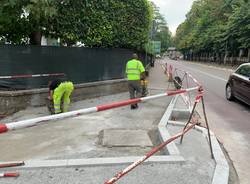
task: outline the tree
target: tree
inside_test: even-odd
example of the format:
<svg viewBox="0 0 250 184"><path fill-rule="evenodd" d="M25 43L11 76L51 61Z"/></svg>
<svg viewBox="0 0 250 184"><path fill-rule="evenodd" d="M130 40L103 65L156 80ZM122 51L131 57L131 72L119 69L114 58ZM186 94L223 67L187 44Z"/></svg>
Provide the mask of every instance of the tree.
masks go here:
<svg viewBox="0 0 250 184"><path fill-rule="evenodd" d="M25 12L27 15L27 17L26 17L29 23L30 28L29 26L30 36L29 34L30 40L30 44L35 45L41 45L41 39L43 30L46 30L48 25L48 20L54 16L55 14L56 16L57 8L54 4L54 0L30 0L23 8Z"/></svg>
<svg viewBox="0 0 250 184"><path fill-rule="evenodd" d="M175 38L175 43L177 47L181 50L186 53L191 53L195 55L198 60L200 56L205 56L207 59L211 57L217 58L221 59L222 52L224 55L224 63L227 59L228 55L231 55L232 58L238 54L240 48L244 48L245 49L249 48L249 24L250 26L249 17L249 2L246 0L199 0L195 1L189 13L187 14L186 19L178 28Z"/></svg>
<svg viewBox="0 0 250 184"><path fill-rule="evenodd" d="M20 24L20 29L17 30L23 38L30 37L30 43L38 44L42 34L48 37L60 38L65 44L70 45L74 44L77 42L82 42L87 47L116 47L142 49L145 43L148 41L150 25L152 21L151 7L147 0L129 0L125 1L113 0L81 0L77 1L73 0L22 0L4 0L6 7L14 9L17 13L14 15L5 8L5 14L0 14L1 19L5 20L6 14L16 20L21 18L24 22L24 24ZM14 40L10 37L6 37L8 31L4 28L0 35L14 43L20 43L21 38ZM13 34L14 32L10 27L9 34ZM25 27L25 32L20 31Z"/></svg>
<svg viewBox="0 0 250 184"><path fill-rule="evenodd" d="M0 21L1 25L0 32L1 36L8 42L12 43L16 43L18 44L27 42L27 37L30 37L30 44L40 45L42 32L46 27L48 23L48 19L52 17L56 13L56 9L53 6L53 0L21 0L23 1L17 0L5 0L0 3L1 8L0 11Z"/></svg>
<svg viewBox="0 0 250 184"><path fill-rule="evenodd" d="M167 50L172 44L172 36L167 25L167 23L165 19L160 12L158 7L153 3L152 2L153 14L153 20L151 34L151 40L158 41L162 42L161 43L161 52L163 52Z"/></svg>
<svg viewBox="0 0 250 184"><path fill-rule="evenodd" d="M26 28L27 22L23 15L24 15L24 11L22 7L23 2L14 0L12 1L6 0L2 0L0 3L0 40L5 43L5 42L21 44L26 41L27 30Z"/></svg>

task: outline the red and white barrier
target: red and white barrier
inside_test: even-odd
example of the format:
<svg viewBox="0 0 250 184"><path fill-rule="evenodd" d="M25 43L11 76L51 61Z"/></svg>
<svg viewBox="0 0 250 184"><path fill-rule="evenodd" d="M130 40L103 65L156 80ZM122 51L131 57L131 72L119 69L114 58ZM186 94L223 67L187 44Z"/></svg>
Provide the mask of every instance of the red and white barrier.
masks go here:
<svg viewBox="0 0 250 184"><path fill-rule="evenodd" d="M8 172L4 173L0 173L0 178L9 177L18 177L19 175L19 173L17 172Z"/></svg>
<svg viewBox="0 0 250 184"><path fill-rule="evenodd" d="M0 164L0 168L13 167L21 166L24 165L24 161L20 161L22 162L14 162L6 163L2 163Z"/></svg>
<svg viewBox="0 0 250 184"><path fill-rule="evenodd" d="M189 76L193 81L196 85L201 86L201 85L196 78L193 77L190 73L178 68L174 69L177 70L181 71Z"/></svg>
<svg viewBox="0 0 250 184"><path fill-rule="evenodd" d="M92 113L106 110L124 106L145 101L159 98L167 96L172 96L178 94L186 93L194 90L198 90L200 88L198 87L193 87L193 88L177 90L178 91L173 91L159 94L140 98L126 100L124 101L103 105L98 106L79 110L69 112L58 114L48 116L40 117L32 119L15 122L4 124L0 124L0 133L2 133L6 132L10 130L14 130L33 126L37 125L39 123L45 122L51 120L61 119L80 115Z"/></svg>
<svg viewBox="0 0 250 184"><path fill-rule="evenodd" d="M34 75L30 74L17 75L9 76L0 76L0 79L13 79L24 78L28 78L43 77L58 76L65 76L65 74L63 73L55 73L51 74L32 74Z"/></svg>

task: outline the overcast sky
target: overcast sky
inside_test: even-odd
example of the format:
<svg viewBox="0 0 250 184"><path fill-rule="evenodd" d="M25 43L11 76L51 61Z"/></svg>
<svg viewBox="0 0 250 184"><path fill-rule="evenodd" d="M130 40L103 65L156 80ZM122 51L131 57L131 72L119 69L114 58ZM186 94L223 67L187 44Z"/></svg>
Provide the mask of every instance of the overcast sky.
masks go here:
<svg viewBox="0 0 250 184"><path fill-rule="evenodd" d="M192 4L195 1L193 0L150 0L153 2L160 8L160 13L164 16L166 21L167 21L170 31L174 34L179 24L183 22L185 20L185 16L191 8Z"/></svg>

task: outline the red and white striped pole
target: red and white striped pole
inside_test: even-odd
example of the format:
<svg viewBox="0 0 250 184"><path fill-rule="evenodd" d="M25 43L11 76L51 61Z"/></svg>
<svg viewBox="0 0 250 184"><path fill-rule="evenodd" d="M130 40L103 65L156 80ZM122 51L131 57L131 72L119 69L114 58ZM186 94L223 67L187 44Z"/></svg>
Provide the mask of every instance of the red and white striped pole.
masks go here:
<svg viewBox="0 0 250 184"><path fill-rule="evenodd" d="M0 178L9 177L18 177L19 175L19 173L17 172L8 172L4 173L0 173Z"/></svg>
<svg viewBox="0 0 250 184"><path fill-rule="evenodd" d="M16 162L2 163L0 164L0 168L13 167L21 166L24 165L24 161L19 161L21 162Z"/></svg>
<svg viewBox="0 0 250 184"><path fill-rule="evenodd" d="M200 88L198 87L193 87L193 88L177 90L178 91L173 91L159 94L146 97L139 98L126 100L124 101L103 105L98 106L79 110L64 113L47 116L26 120L15 122L4 124L0 124L0 133L2 133L6 132L10 130L14 130L33 126L37 125L39 123L45 122L51 120L61 119L75 116L97 112L106 110L120 107L128 105L142 102L167 96L171 96L175 95L189 92L194 90L198 90Z"/></svg>
<svg viewBox="0 0 250 184"><path fill-rule="evenodd" d="M42 77L57 76L65 76L65 74L63 73L55 73L51 74L32 74L34 75L30 74L17 75L9 76L0 76L0 79L12 79L25 78L29 78Z"/></svg>

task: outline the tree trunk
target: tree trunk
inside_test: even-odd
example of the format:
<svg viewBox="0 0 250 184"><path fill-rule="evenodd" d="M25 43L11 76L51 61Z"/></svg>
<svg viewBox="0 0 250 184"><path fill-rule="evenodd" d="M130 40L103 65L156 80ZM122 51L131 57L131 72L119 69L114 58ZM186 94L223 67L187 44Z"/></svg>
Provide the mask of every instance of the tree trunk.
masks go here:
<svg viewBox="0 0 250 184"><path fill-rule="evenodd" d="M250 48L248 48L248 62L250 62Z"/></svg>
<svg viewBox="0 0 250 184"><path fill-rule="evenodd" d="M30 39L30 45L41 45L41 41L42 35L40 31L36 31L32 33L31 32Z"/></svg>
<svg viewBox="0 0 250 184"><path fill-rule="evenodd" d="M234 66L237 62L237 51L233 51L232 54L232 58L231 61L232 59L231 65Z"/></svg>
<svg viewBox="0 0 250 184"><path fill-rule="evenodd" d="M217 53L215 55L215 62L218 63L220 62L220 55L221 54Z"/></svg>
<svg viewBox="0 0 250 184"><path fill-rule="evenodd" d="M240 49L239 54L239 58L241 59L244 52L243 49Z"/></svg>
<svg viewBox="0 0 250 184"><path fill-rule="evenodd" d="M237 65L239 63L242 63L242 57L244 53L244 50L242 49L240 49L239 54L237 61ZM238 62L238 61L239 61L240 62Z"/></svg>
<svg viewBox="0 0 250 184"><path fill-rule="evenodd" d="M226 64L228 55L228 51L225 52L224 60L224 64Z"/></svg>
<svg viewBox="0 0 250 184"><path fill-rule="evenodd" d="M233 53L230 59L230 63L232 67L233 66L234 60L234 58Z"/></svg>
<svg viewBox="0 0 250 184"><path fill-rule="evenodd" d="M223 61L222 62L223 54L221 53L219 53L219 64L221 65Z"/></svg>

